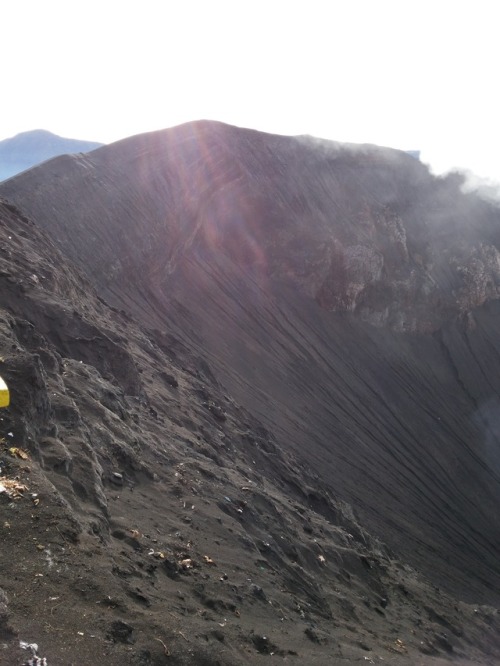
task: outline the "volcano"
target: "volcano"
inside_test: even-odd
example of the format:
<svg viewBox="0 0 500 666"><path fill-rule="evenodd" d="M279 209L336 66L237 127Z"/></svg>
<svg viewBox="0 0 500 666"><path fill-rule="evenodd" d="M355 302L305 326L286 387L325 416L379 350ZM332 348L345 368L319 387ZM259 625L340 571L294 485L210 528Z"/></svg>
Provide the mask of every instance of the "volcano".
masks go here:
<svg viewBox="0 0 500 666"><path fill-rule="evenodd" d="M423 164L400 151L260 133L202 120L164 131L133 137L82 155L57 157L0 185L2 232L2 375L12 390L12 406L2 412L5 443L2 476L24 486L0 504L7 524L2 566L14 572L3 584L5 650L16 650L12 635L38 642L51 664L68 664L76 653L85 665L105 654L109 664L260 664L271 658L298 664L352 663L362 660L431 664L457 660L488 664L499 659L500 517L499 397L500 391L500 209L463 189L459 174L436 179Z"/></svg>

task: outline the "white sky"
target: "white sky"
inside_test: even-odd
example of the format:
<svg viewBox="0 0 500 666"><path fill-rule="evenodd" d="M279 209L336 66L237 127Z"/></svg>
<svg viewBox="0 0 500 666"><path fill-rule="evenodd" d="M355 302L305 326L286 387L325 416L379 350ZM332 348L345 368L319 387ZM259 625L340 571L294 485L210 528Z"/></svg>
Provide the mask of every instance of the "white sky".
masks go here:
<svg viewBox="0 0 500 666"><path fill-rule="evenodd" d="M500 98L498 79L500 41L498 34L499 2L493 0L163 0L2 0L0 11L0 60L2 64L0 107L0 140L28 130L42 128L63 136L107 142L142 132L165 128L195 119L208 118L280 134L309 134L338 141L369 142L404 149L421 149L422 159L439 172L457 166L470 169L480 176L500 181Z"/></svg>

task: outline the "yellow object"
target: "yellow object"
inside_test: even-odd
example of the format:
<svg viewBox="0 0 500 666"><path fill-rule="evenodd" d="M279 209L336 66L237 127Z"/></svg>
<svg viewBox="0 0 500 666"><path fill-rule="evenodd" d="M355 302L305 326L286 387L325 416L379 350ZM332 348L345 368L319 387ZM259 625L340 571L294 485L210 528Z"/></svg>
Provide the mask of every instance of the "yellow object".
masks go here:
<svg viewBox="0 0 500 666"><path fill-rule="evenodd" d="M9 390L3 379L0 376L0 407L5 407L9 406L10 400L10 395Z"/></svg>
<svg viewBox="0 0 500 666"><path fill-rule="evenodd" d="M22 459L25 460L29 459L28 455L24 450L17 447L10 447L8 450L11 455Z"/></svg>

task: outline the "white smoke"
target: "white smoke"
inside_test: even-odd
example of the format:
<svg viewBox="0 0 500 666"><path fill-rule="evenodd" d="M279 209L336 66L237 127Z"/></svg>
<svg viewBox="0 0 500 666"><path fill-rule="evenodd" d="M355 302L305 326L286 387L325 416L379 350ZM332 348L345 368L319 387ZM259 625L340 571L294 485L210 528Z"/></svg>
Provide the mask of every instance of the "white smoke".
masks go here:
<svg viewBox="0 0 500 666"><path fill-rule="evenodd" d="M460 173L463 177L464 181L461 187L462 192L466 193L474 193L483 199L500 207L500 182L496 181L492 179L479 176L471 171L467 170L461 170Z"/></svg>

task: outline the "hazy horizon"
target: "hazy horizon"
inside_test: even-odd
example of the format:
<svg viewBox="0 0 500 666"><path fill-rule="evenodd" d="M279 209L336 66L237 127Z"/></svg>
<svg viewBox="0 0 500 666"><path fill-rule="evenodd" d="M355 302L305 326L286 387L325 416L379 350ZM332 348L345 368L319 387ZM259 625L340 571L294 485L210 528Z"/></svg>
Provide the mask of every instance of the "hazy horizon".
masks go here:
<svg viewBox="0 0 500 666"><path fill-rule="evenodd" d="M60 0L22 0L4 9L4 24L9 26L0 47L5 67L4 87L13 103L4 105L0 122L0 140L40 127L63 137L107 143L145 132L164 129L194 120L209 119L280 135L308 135L341 142L367 143L421 152L421 159L437 174L456 168L469 170L481 177L500 181L500 167L497 163L500 141L496 127L500 108L494 84L498 54L494 8L487 0L433 3L428 0L410 5L393 0L310 2L235 3L217 0L209 4L194 0L177 3L151 0L101 3L91 0L82 7L70 8Z"/></svg>

